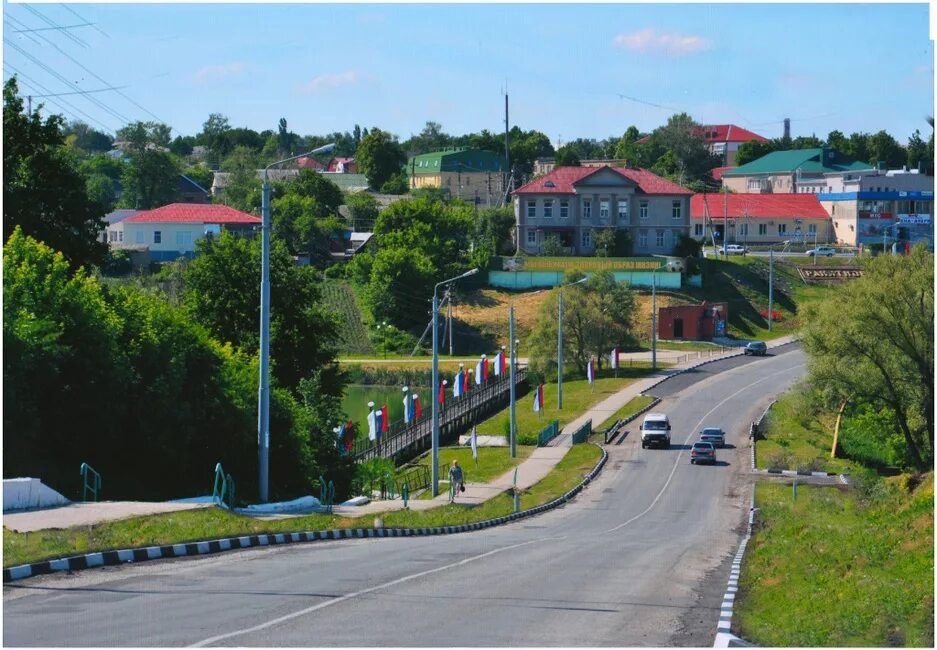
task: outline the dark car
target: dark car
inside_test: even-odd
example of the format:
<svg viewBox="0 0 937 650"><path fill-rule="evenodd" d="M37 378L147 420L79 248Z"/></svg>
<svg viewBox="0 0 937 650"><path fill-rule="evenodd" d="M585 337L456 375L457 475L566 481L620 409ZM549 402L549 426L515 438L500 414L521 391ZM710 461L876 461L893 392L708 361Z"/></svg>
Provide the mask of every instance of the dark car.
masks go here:
<svg viewBox="0 0 937 650"><path fill-rule="evenodd" d="M711 442L695 442L690 453L690 460L691 464L707 462L711 464L716 464L716 453L715 448Z"/></svg>
<svg viewBox="0 0 937 650"><path fill-rule="evenodd" d="M725 446L725 433L721 428L715 427L705 427L700 433L699 441L703 442L707 442L711 443L715 446L721 448Z"/></svg>
<svg viewBox="0 0 937 650"><path fill-rule="evenodd" d="M747 344L744 349L744 355L765 356L767 351L766 344L762 341L752 341Z"/></svg>

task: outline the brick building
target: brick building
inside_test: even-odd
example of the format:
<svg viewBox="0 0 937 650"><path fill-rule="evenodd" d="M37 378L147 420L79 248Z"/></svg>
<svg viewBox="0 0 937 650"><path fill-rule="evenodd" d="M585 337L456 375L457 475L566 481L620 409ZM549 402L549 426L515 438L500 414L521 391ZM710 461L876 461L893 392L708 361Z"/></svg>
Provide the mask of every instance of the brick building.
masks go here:
<svg viewBox="0 0 937 650"><path fill-rule="evenodd" d="M712 303L705 301L701 304L664 307L658 310L658 338L663 339L692 340L699 340L706 341L726 335L728 316L728 304L724 302Z"/></svg>

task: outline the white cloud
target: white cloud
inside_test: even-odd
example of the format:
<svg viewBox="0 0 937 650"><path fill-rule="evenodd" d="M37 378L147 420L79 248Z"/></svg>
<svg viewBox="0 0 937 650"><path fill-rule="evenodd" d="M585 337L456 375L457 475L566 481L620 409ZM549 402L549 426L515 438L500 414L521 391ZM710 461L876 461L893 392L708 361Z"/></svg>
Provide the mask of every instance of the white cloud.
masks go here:
<svg viewBox="0 0 937 650"><path fill-rule="evenodd" d="M223 78L240 74L244 71L245 67L243 63L239 62L232 63L206 66L202 68L193 76L193 80L198 83L204 83L223 79Z"/></svg>
<svg viewBox="0 0 937 650"><path fill-rule="evenodd" d="M327 73L319 75L315 77L301 87L302 91L308 93L314 93L354 84L361 80L363 75L354 69L340 73Z"/></svg>
<svg viewBox="0 0 937 650"><path fill-rule="evenodd" d="M671 56L682 56L708 50L712 48L712 42L700 36L675 33L658 33L653 27L635 32L619 34L614 38L614 46L634 51L655 51L664 53Z"/></svg>

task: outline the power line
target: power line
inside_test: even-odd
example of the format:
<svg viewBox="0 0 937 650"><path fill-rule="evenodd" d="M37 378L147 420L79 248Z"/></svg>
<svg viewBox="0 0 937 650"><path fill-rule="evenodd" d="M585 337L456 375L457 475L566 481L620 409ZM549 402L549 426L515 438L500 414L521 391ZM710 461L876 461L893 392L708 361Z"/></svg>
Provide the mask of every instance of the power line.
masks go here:
<svg viewBox="0 0 937 650"><path fill-rule="evenodd" d="M100 92L105 92L115 90L119 88L125 88L126 86L121 87L113 87L91 90L76 91L72 92L41 95L32 95L32 97L37 98L57 97L71 95L81 95Z"/></svg>
<svg viewBox="0 0 937 650"><path fill-rule="evenodd" d="M60 4L61 8L62 7L81 20L87 20L79 14L66 4ZM110 37L108 34L98 27L97 27L95 23L88 23L94 27L94 29L109 39Z"/></svg>
<svg viewBox="0 0 937 650"><path fill-rule="evenodd" d="M80 24L56 27L36 28L16 30L10 30L14 33L28 33L44 31L56 31L72 29L80 27L92 26L92 23L84 23Z"/></svg>
<svg viewBox="0 0 937 650"><path fill-rule="evenodd" d="M41 46L43 44L32 36L29 32L29 30L22 30L23 35L34 43ZM4 17L8 22L17 23L25 27L25 26L14 18L8 13L4 12Z"/></svg>
<svg viewBox="0 0 937 650"><path fill-rule="evenodd" d="M27 4L22 6L39 18L48 25L55 27L56 23L39 12L39 11ZM88 48L88 43L64 30L63 34L71 40L83 47Z"/></svg>
<svg viewBox="0 0 937 650"><path fill-rule="evenodd" d="M62 106L63 103L70 108L72 112L72 116L77 113L85 117L88 121L96 123L109 133L114 133L114 130L76 107L66 100L59 100L62 102L53 101L49 102L65 110ZM26 80L27 84L32 87L42 91L48 92L48 89L21 72L15 67L4 61L4 67L11 71L17 78Z"/></svg>

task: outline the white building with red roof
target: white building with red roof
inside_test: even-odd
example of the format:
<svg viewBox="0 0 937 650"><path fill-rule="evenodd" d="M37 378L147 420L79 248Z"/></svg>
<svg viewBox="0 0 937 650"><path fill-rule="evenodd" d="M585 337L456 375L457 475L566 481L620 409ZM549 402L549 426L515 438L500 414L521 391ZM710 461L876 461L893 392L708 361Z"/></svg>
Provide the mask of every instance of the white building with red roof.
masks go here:
<svg viewBox="0 0 937 650"><path fill-rule="evenodd" d="M540 253L546 237L556 236L567 253L579 255L593 254L595 232L600 229L612 228L626 231L631 238L634 255L671 254L680 234L689 235L689 202L691 191L643 169L600 167L561 167L515 190L515 214L519 249L535 254Z"/></svg>
<svg viewBox="0 0 937 650"><path fill-rule="evenodd" d="M769 139L734 124L720 124L718 125L704 125L694 130L693 134L703 138L709 147L710 152L721 157L725 166L730 167L734 166L737 152L741 144L753 140L760 142L765 142ZM650 136L646 136L636 141L640 144L645 144L650 140Z"/></svg>
<svg viewBox="0 0 937 650"><path fill-rule="evenodd" d="M140 212L121 221L114 225L123 229L122 247L147 248L151 261L169 261L183 256L190 257L194 255L196 242L209 234L218 234L223 229L246 235L252 235L259 230L262 222L260 218L223 205L207 204L173 203L159 208Z"/></svg>
<svg viewBox="0 0 937 650"><path fill-rule="evenodd" d="M694 238L709 243L714 240L717 245L722 245L726 227L728 227L728 243L746 246L770 244L789 240L794 243L825 244L836 240L830 215L814 194L777 193L773 194L714 193L710 194L693 194L690 204L691 220Z"/></svg>

